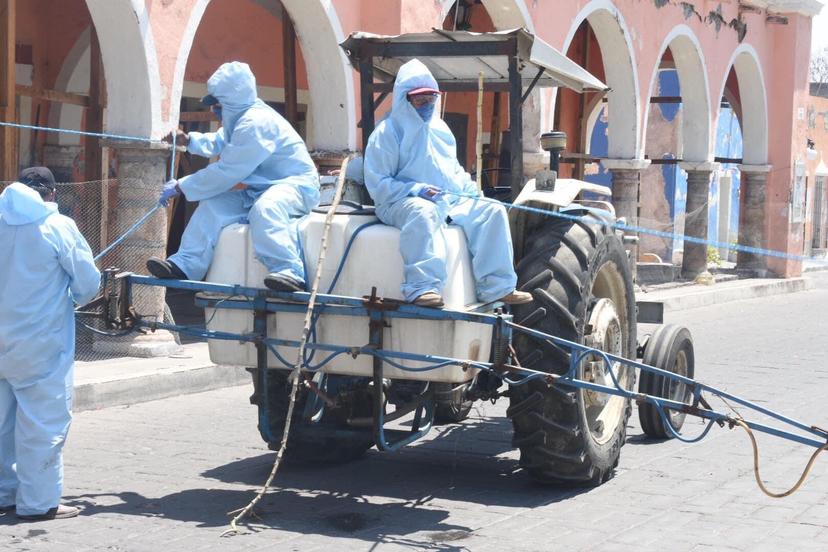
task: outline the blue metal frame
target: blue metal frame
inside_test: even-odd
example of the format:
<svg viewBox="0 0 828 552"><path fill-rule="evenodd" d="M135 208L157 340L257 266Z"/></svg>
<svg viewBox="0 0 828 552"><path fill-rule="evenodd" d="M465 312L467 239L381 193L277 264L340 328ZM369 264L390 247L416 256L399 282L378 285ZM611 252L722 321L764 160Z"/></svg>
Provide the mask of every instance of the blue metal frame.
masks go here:
<svg viewBox="0 0 828 552"><path fill-rule="evenodd" d="M415 373L447 366L460 366L492 372L510 386L524 385L532 380L541 379L551 384L605 393L655 405L665 427L674 437L687 442L696 442L705 437L714 424L734 426L737 420L744 421L751 429L817 448L824 446L828 440L828 432L785 416L724 391L689 378L516 324L509 315L425 308L410 304L376 297L359 298L317 293L316 300L317 318L323 314L369 317L369 344L350 347L311 342L306 344L307 350L329 352L319 364L303 366L305 370L315 373L340 354L373 356L375 406L374 429L376 445L381 450L395 450L412 442L427 433L433 423L434 403L428 389L412 408L416 416L410 431L385 429L386 416L383 405L382 384L384 363ZM494 357L494 363L383 349L382 330L389 318L465 321L493 326L494 343L509 343L515 331L544 340L571 351L569 370L564 374L554 374L506 364L504 358ZM255 343L259 368L267 368L267 350L271 350L287 370L294 367L277 353L276 346L299 348L299 341L268 338L266 323L267 314L281 312L306 312L310 293L279 292L242 286L191 281L163 280L128 273L128 285L147 285L201 292L195 301L201 307L252 310L254 314L254 331L250 334L238 334L142 320L135 321L136 326L152 330L164 329L205 338ZM692 401L686 403L627 390L620 384L612 368L615 364L652 373L687 385L692 392ZM702 396L704 391L776 420L819 439L804 436L785 430L717 412L708 407ZM707 419L709 423L697 437L689 438L674 430L667 419L667 409ZM602 385L577 378L579 364L588 356L598 357L605 363L613 385ZM396 362L405 360L425 363L423 367L411 368ZM260 376L266 394L266 369L259 369ZM216 298L205 294L221 294Z"/></svg>

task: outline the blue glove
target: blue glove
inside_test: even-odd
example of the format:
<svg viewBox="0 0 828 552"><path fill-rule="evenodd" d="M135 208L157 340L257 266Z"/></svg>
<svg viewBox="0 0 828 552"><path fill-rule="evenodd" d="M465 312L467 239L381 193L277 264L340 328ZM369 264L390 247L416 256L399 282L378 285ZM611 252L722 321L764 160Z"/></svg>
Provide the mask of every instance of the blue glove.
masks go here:
<svg viewBox="0 0 828 552"><path fill-rule="evenodd" d="M167 207L169 200L181 194L181 191L178 185L178 181L174 179L167 182L164 186L160 195L158 204L163 207Z"/></svg>
<svg viewBox="0 0 828 552"><path fill-rule="evenodd" d="M443 193L441 189L433 186L426 185L419 191L417 195L422 198L434 202L436 202Z"/></svg>

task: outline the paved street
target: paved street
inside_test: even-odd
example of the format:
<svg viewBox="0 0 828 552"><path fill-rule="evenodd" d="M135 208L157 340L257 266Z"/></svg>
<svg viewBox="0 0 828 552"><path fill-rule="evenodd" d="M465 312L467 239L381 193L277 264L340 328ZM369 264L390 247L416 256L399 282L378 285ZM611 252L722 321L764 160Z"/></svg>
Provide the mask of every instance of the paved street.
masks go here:
<svg viewBox="0 0 828 552"><path fill-rule="evenodd" d="M433 431L431 438L394 455L370 451L362 461L334 468L285 469L277 479L277 486L258 507L258 516L241 536L219 538L228 523L227 512L245 505L270 471L272 457L258 437L254 409L247 400L251 391L247 386L77 414L66 451L66 501L85 507L79 519L14 526L12 517L0 518L0 547L4 550L97 550L120 551L167 550L666 550L828 550L828 455L820 459L801 492L781 501L763 496L753 480L750 445L744 432L716 429L700 444L652 442L643 437L635 413L616 477L601 487L584 491L536 487L518 470L511 444L511 426L503 415L507 402L481 405L466 423ZM819 289L788 295L726 304L673 314L668 321L689 325L696 341L697 377L814 424L828 427L828 414L824 409L828 377L824 348L828 321L819 314L828 310L828 290ZM760 438L763 475L773 490L785 489L796 480L811 451L780 440ZM691 419L686 431L694 434L702 425Z"/></svg>

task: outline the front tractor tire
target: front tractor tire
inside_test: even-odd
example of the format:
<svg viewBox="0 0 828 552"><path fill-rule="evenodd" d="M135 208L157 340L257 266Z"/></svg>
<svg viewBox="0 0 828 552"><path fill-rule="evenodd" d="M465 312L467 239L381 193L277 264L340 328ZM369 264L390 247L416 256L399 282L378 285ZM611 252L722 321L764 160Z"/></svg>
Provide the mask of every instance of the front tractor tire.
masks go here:
<svg viewBox="0 0 828 552"><path fill-rule="evenodd" d="M532 293L534 302L513 309L517 323L563 339L583 344L629 359L636 351L636 327L633 283L628 258L622 242L605 220L587 211L567 211L579 219L548 218L530 231L522 259L516 267L519 289ZM533 380L524 385L511 388L508 414L514 426L514 443L520 450L520 463L533 479L545 484L595 486L611 478L618 463L631 410L630 401L622 397ZM569 369L570 350L516 331L514 341L517 360L526 368L564 375ZM588 356L577 368L576 378L608 386L614 386L606 365L594 356ZM616 364L611 367L619 383L629 390L634 388L635 373L633 369Z"/></svg>

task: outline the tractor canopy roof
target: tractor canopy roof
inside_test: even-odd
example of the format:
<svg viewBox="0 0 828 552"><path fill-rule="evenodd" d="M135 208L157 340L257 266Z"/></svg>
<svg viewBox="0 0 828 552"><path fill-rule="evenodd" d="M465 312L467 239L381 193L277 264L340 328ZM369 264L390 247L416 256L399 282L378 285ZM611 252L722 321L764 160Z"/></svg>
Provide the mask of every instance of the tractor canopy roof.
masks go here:
<svg viewBox="0 0 828 552"><path fill-rule="evenodd" d="M429 32L390 36L359 32L353 33L341 44L355 69L362 71L361 63L371 63L374 77L381 82L392 83L401 65L415 57L426 65L444 91L477 91L479 75L483 73L484 89L508 91L510 83L510 58L516 61L515 66L522 88L562 86L580 92L587 90L607 91L608 87L604 83L541 39L523 29L484 33L436 30ZM374 91L383 91L381 84L376 82Z"/></svg>

